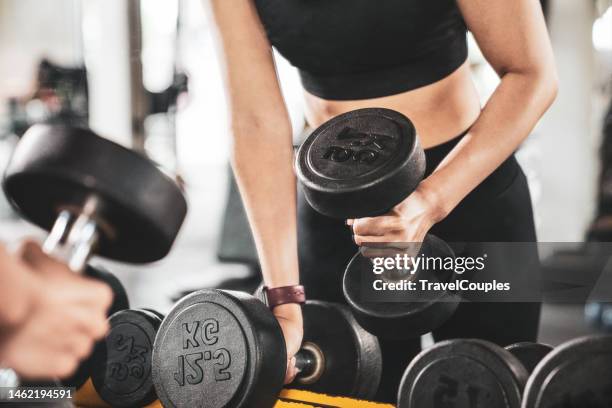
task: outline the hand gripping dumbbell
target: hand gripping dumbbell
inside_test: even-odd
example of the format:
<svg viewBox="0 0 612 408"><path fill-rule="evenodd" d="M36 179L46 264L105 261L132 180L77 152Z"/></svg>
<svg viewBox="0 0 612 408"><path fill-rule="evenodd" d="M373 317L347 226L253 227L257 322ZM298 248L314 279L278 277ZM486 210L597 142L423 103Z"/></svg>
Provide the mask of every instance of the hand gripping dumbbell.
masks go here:
<svg viewBox="0 0 612 408"><path fill-rule="evenodd" d="M247 408L264 408L273 406L283 385L287 362L285 343L279 323L265 304L252 295L241 292L205 289L186 296L175 305L165 318L156 337L153 354L153 380L160 402L166 407ZM362 329L352 316L349 310L340 305L325 302L311 301L303 305L304 333L303 345L296 357L298 367L302 370L290 386L328 394L365 398L371 397L377 390L382 368L381 352L377 339Z"/></svg>
<svg viewBox="0 0 612 408"><path fill-rule="evenodd" d="M153 309L129 309L117 312L109 318L110 329L104 340L97 345L93 354L93 368L91 374L92 383L97 395L102 400L113 407L143 407L153 402L157 399L151 376L151 359L155 337L164 316ZM82 405L87 405L87 401L81 401Z"/></svg>
<svg viewBox="0 0 612 408"><path fill-rule="evenodd" d="M440 342L425 350L415 357L406 370L399 387L397 408L434 408L443 407L466 408L485 407L508 408L520 408L526 383L532 370L552 351L552 347L544 344L526 342L513 344L504 348L485 340L467 339L458 339Z"/></svg>
<svg viewBox="0 0 612 408"><path fill-rule="evenodd" d="M342 219L372 217L384 214L411 194L423 178L425 170L425 154L419 143L414 125L402 114L389 109L368 108L353 111L337 116L317 128L300 147L296 159L296 174L302 185L306 200L314 209L326 216ZM374 281L379 279L391 284L425 279L432 283L453 281L455 277L454 271L438 267L427 270L389 269L378 276L373 273L372 258L359 251L347 265L343 280L344 295L358 322L367 330L379 336L394 338L412 337L426 333L438 327L453 314L459 304L459 295L445 290L404 293L390 301L380 298L374 293L369 299L363 289L372 289ZM447 244L429 233L422 243L407 243L408 252L413 256L451 258L455 255ZM390 253L401 254L403 250L394 250Z"/></svg>
<svg viewBox="0 0 612 408"><path fill-rule="evenodd" d="M63 261L75 272L81 272L92 254L120 261L135 263L146 263L161 259L169 252L186 215L187 207L185 197L175 182L167 176L152 162L139 154L98 136L89 130L63 125L35 125L25 133L16 148L6 170L3 182L3 189L10 203L25 219L50 232L43 246L45 252Z"/></svg>
<svg viewBox="0 0 612 408"><path fill-rule="evenodd" d="M124 310L129 308L129 301L125 289L117 277L100 266L96 266L86 265L83 274L88 277L98 280L105 283L111 288L113 295L112 303L107 312L108 317L119 311ZM70 377L62 379L61 382L64 386L71 387L78 389L85 383L90 376L95 365L94 360L94 353L92 352L89 356L82 360L74 373Z"/></svg>

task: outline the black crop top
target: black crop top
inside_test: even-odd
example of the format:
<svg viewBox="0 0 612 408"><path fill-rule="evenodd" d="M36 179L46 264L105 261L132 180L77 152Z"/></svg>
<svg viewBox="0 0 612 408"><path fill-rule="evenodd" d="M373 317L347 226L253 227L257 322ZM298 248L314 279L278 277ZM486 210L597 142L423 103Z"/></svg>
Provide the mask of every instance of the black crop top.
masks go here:
<svg viewBox="0 0 612 408"><path fill-rule="evenodd" d="M254 0L260 17L272 45L299 70L303 85L308 92L326 99L335 100L365 99L390 95L418 88L442 79L458 68L467 59L466 27L455 0Z"/></svg>

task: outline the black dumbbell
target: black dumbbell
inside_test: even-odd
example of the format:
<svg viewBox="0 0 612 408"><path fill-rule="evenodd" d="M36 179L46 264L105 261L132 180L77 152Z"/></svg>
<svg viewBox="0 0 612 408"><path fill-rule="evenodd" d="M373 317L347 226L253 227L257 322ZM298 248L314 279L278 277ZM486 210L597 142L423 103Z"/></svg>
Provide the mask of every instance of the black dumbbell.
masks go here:
<svg viewBox="0 0 612 408"><path fill-rule="evenodd" d="M264 408L273 406L283 385L287 361L284 338L279 324L265 304L253 296L240 292L207 289L195 292L185 297L176 304L164 320L156 337L153 354L153 380L160 402L167 407L203 407ZM296 357L298 367L302 370L290 387L331 394L366 398L371 397L378 387L382 368L381 352L377 339L359 326L348 309L331 303L311 301L303 305L304 331L303 347Z"/></svg>
<svg viewBox="0 0 612 408"><path fill-rule="evenodd" d="M155 336L163 319L163 315L151 309L130 309L117 312L109 318L110 330L105 339L96 347L93 358L92 383L97 393L101 399L113 407L142 407L151 403L157 399L151 376L151 360Z"/></svg>
<svg viewBox="0 0 612 408"><path fill-rule="evenodd" d="M524 394L522 408L558 408L608 407L612 405L612 336L587 336L571 340L558 346L543 359L534 370L527 383Z"/></svg>
<svg viewBox="0 0 612 408"><path fill-rule="evenodd" d="M446 406L457 408L492 407L501 408L520 408L523 391L529 377L529 369L524 365L535 366L537 357L544 358L543 350L551 351L549 346L532 343L519 343L503 348L493 343L484 340L470 339L458 339L440 342L425 350L415 357L406 370L402 379L398 394L398 408L436 408Z"/></svg>
<svg viewBox="0 0 612 408"><path fill-rule="evenodd" d="M35 125L25 133L16 148L6 170L3 181L3 189L10 203L24 218L50 232L43 246L45 252L63 261L75 272L81 272L92 254L120 261L135 263L153 262L162 258L169 252L188 210L185 198L179 187L152 162L139 154L98 136L89 130L63 125Z"/></svg>
<svg viewBox="0 0 612 408"><path fill-rule="evenodd" d="M94 267L88 264L82 274L105 283L111 287L113 294L113 301L107 313L110 316L119 311L124 310L129 308L129 301L125 289L117 277L100 266ZM69 387L80 388L87 380L91 376L93 367L95 367L93 350L92 353L80 363L76 370L70 377L62 379L61 382L64 386Z"/></svg>
<svg viewBox="0 0 612 408"><path fill-rule="evenodd" d="M327 216L344 219L378 216L385 213L412 193L422 179L425 171L425 154L419 143L414 125L402 113L380 108L368 108L349 112L338 116L323 124L312 133L300 147L296 159L296 173L303 187L306 200L314 209ZM427 270L396 269L383 272L380 276L374 276L371 256L366 256L360 251L355 255L346 268L343 280L344 295L360 324L367 330L377 335L387 337L412 337L429 332L439 326L453 314L459 304L459 296L449 291L422 291L417 295L407 292L394 300L383 299L372 290L370 299L363 292L378 280L393 284L424 279L432 282L448 282L456 279L453 271L438 267ZM392 251L391 255L407 253L413 256L451 258L455 255L446 243L429 233L422 244L409 244L408 248Z"/></svg>

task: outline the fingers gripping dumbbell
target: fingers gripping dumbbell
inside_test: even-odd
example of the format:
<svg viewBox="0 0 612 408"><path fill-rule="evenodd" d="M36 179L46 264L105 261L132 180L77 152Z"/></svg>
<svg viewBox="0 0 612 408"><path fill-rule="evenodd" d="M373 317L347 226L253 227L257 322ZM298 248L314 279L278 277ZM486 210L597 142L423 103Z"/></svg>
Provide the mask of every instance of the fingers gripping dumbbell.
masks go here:
<svg viewBox="0 0 612 408"><path fill-rule="evenodd" d="M87 265L83 273L86 276L104 283L110 287L113 293L113 300L106 316L110 316L119 311L124 310L129 308L129 301L125 289L117 277L100 266L95 267ZM79 388L88 380L95 366L93 349L89 356L82 360L74 373L69 377L62 379L61 383L66 386Z"/></svg>
<svg viewBox="0 0 612 408"><path fill-rule="evenodd" d="M244 293L218 290L201 290L185 297L176 304L164 320L156 337L153 355L153 380L160 400L165 407L255 407L259 408L272 407L283 385L287 361L284 338L278 322L267 307L255 297ZM296 357L297 365L302 371L291 386L330 394L367 398L377 389L382 367L380 347L376 338L363 330L344 307L329 303L312 301L303 305L304 325L304 344Z"/></svg>
<svg viewBox="0 0 612 408"><path fill-rule="evenodd" d="M168 253L184 219L187 207L183 194L176 184L150 161L142 156L96 135L89 130L62 125L35 125L26 132L17 146L4 174L3 189L12 206L26 219L50 232L43 246L45 252L63 261L75 272L83 271L92 253L115 260L137 263L151 262L161 259ZM114 294L121 296L122 288L117 283ZM81 385L70 381L73 386Z"/></svg>
<svg viewBox="0 0 612 408"><path fill-rule="evenodd" d="M425 171L425 154L419 144L414 125L402 114L388 109L368 108L342 114L321 125L306 140L299 149L296 159L296 173L302 185L306 199L313 208L323 214L334 218L347 219L378 216L386 213L412 193L421 181ZM404 299L387 302L367 301L362 291L366 279L374 280L372 260L360 252L355 255L346 268L343 280L344 295L360 324L368 331L384 337L412 337L426 333L438 327L452 315L458 306L459 297L446 290L424 293L422 298L408 293ZM425 279L431 282L447 282L455 279L453 271L438 269L426 271L412 271L407 268L387 271L379 278L388 283ZM412 256L453 257L453 252L445 242L430 234L425 237L423 244L408 243L408 250Z"/></svg>
<svg viewBox="0 0 612 408"><path fill-rule="evenodd" d="M303 308L305 314L309 314L309 319L306 319L305 325L306 339L316 332L316 336L322 337L321 326L312 326L311 320L320 319L316 316L324 310L315 305L326 305L340 312L339 316L342 322L349 325L355 331L357 339L362 338L366 341L366 345L371 343L374 348L374 359L368 369L374 368L368 375L372 376L371 381L364 381L362 377L365 373L356 372L357 376L353 378L352 383L358 386L350 390L335 390L336 394L361 398L367 398L374 394L380 380L381 362L378 350L378 343L373 336L366 334L354 320L345 307L332 303L308 301ZM325 371L326 363L325 354L317 344L318 343L305 340L295 356L295 366L298 371L292 387L309 386L320 380ZM253 294L258 299L264 304L269 305L264 285L260 284ZM330 383L324 379L324 382L330 389L318 389L323 392L334 392ZM358 356L356 361L360 361Z"/></svg>

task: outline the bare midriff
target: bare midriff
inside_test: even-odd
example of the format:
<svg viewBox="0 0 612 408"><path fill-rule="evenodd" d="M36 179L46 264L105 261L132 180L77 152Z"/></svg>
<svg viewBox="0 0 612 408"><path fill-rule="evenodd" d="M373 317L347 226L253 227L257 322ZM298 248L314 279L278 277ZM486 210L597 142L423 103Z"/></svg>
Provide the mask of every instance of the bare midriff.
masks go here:
<svg viewBox="0 0 612 408"><path fill-rule="evenodd" d="M422 147L427 148L441 144L457 136L469 128L476 120L480 113L480 100L472 79L469 66L467 62L450 75L436 82L417 89L394 95L370 99L344 101L326 100L305 92L306 112L306 119L309 126L315 128L333 117L345 112L366 107L379 107L392 109L400 112L407 116L415 125Z"/></svg>

